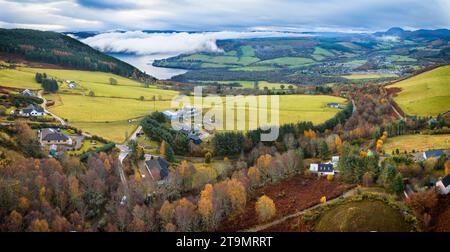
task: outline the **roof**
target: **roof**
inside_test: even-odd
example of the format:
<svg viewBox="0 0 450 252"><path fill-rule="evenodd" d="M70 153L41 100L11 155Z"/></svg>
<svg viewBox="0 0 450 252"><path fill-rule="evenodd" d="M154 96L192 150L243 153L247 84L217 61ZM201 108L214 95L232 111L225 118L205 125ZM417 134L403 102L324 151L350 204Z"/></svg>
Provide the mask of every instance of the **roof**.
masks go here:
<svg viewBox="0 0 450 252"><path fill-rule="evenodd" d="M340 104L336 103L329 103L326 105L331 106L337 106Z"/></svg>
<svg viewBox="0 0 450 252"><path fill-rule="evenodd" d="M318 167L318 172L332 172L334 171L333 166L332 164L319 164Z"/></svg>
<svg viewBox="0 0 450 252"><path fill-rule="evenodd" d="M44 111L45 110L41 107L33 104L30 104L30 105L23 109L23 113L31 113L33 110L38 112L43 113Z"/></svg>
<svg viewBox="0 0 450 252"><path fill-rule="evenodd" d="M442 181L443 185L446 187L448 187L450 184L450 174L449 174L443 178Z"/></svg>
<svg viewBox="0 0 450 252"><path fill-rule="evenodd" d="M42 139L46 141L68 141L69 139L69 137L60 132L58 132L52 129L48 129L48 131L47 132L43 132L43 134L45 134Z"/></svg>
<svg viewBox="0 0 450 252"><path fill-rule="evenodd" d="M167 160L163 158L159 157L157 159L153 158L149 160L145 161L146 166L151 170L152 169L156 169L160 171L160 178L163 179L168 176L169 172L169 164Z"/></svg>
<svg viewBox="0 0 450 252"><path fill-rule="evenodd" d="M425 154L426 158L435 157L439 157L443 155L444 155L444 154L443 150L428 150L430 151L426 151Z"/></svg>
<svg viewBox="0 0 450 252"><path fill-rule="evenodd" d="M25 96L32 96L35 94L33 92L28 89L27 89L23 91L22 92L21 94Z"/></svg>
<svg viewBox="0 0 450 252"><path fill-rule="evenodd" d="M200 137L198 135L192 134L190 134L188 135L189 139L196 141L201 141Z"/></svg>

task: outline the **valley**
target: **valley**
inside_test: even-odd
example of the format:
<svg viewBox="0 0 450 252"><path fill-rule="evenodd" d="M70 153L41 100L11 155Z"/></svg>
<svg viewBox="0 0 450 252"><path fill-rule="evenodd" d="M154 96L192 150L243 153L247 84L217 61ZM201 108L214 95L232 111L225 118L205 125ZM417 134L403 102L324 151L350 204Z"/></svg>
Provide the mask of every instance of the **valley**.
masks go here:
<svg viewBox="0 0 450 252"><path fill-rule="evenodd" d="M227 39L214 41L220 50L192 52L154 61L154 66L184 70L167 80L159 80L140 69L105 54L61 33L0 29L0 126L0 231L92 231L111 232L126 231L149 232L235 231L344 232L405 232L449 230L446 220L448 201L447 182L450 177L450 145L449 42L448 31L407 31L393 27L386 32L342 35L314 34L310 36ZM227 123L245 126L241 128L208 129L207 125L226 122L227 109L198 125L193 118L209 114L213 102L226 108L231 100L233 116ZM280 115L275 137L267 141L261 137L267 132L263 116ZM173 104L173 98L182 95L187 104ZM268 111L261 112L261 99L268 99ZM181 128L172 127L172 120L180 122ZM202 94L195 94L195 87L202 87ZM241 122L236 116L245 113ZM42 38L52 42L43 44ZM193 103L202 98L202 104ZM385 39L395 35L397 39Z"/></svg>

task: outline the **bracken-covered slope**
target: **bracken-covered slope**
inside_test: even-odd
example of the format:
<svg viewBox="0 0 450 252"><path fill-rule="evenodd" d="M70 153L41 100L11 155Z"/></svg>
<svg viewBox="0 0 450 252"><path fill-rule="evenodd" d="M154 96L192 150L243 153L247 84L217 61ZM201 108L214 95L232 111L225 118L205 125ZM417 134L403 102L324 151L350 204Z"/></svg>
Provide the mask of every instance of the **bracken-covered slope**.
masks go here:
<svg viewBox="0 0 450 252"><path fill-rule="evenodd" d="M96 50L85 44L75 39L60 33L25 29L0 29L0 52L15 55L23 58L26 60L47 63L73 69L108 72L135 79L144 82L154 82L155 78L146 74L129 64Z"/></svg>

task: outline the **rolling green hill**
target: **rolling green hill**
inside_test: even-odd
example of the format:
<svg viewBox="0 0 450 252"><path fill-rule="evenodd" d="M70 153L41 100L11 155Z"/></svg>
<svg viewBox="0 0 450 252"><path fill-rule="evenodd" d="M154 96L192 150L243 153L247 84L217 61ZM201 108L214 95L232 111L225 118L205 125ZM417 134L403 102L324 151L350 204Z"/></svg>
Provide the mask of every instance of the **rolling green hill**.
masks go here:
<svg viewBox="0 0 450 252"><path fill-rule="evenodd" d="M400 88L401 91L394 99L407 115L427 116L435 116L450 109L450 65L446 66L440 67L423 73L418 75L388 86L388 88Z"/></svg>
<svg viewBox="0 0 450 252"><path fill-rule="evenodd" d="M108 72L145 82L154 82L155 78L146 74L129 64L107 55L92 48L75 39L60 33L23 29L0 29L0 52L22 58L26 60L53 64L64 67L74 69L96 71Z"/></svg>

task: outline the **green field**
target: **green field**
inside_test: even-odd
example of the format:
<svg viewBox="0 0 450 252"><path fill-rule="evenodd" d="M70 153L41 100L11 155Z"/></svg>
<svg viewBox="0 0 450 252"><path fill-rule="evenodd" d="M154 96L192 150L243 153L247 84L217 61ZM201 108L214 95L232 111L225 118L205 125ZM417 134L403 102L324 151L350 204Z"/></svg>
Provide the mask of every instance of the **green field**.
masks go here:
<svg viewBox="0 0 450 252"><path fill-rule="evenodd" d="M319 220L315 227L315 231L320 232L370 232L374 231L381 232L405 232L409 231L409 227L405 222L401 213L381 201L373 201L365 200L363 201L346 203L335 207L327 211Z"/></svg>
<svg viewBox="0 0 450 252"><path fill-rule="evenodd" d="M243 65L243 66L251 64L256 62L260 60L256 57L243 55L242 57L232 56L227 55L223 56L213 56L202 54L194 54L192 55L186 56L180 59L183 61L200 61L206 63L211 63L219 65Z"/></svg>
<svg viewBox="0 0 450 252"><path fill-rule="evenodd" d="M253 81L218 81L214 82L210 81L200 81L201 83L210 84L215 83L227 85L238 83L242 86L239 88L246 88L253 89L254 87L255 82ZM264 89L264 87L266 87L270 90L274 89L277 90L281 90L281 85L282 85L286 86L284 90L288 90L288 86L291 85L295 86L294 84L282 83L273 83L265 81L258 81L259 90L260 89Z"/></svg>
<svg viewBox="0 0 450 252"><path fill-rule="evenodd" d="M231 71L268 71L275 70L276 68L269 66L248 66L244 67L240 67L228 69Z"/></svg>
<svg viewBox="0 0 450 252"><path fill-rule="evenodd" d="M39 89L40 88L40 84L38 84L35 80L35 74L30 72L23 71L19 71L14 69L0 69L0 86L3 86L17 88Z"/></svg>
<svg viewBox="0 0 450 252"><path fill-rule="evenodd" d="M281 58L277 58L268 60L261 61L256 64L261 65L271 65L290 66L298 66L311 64L316 62L312 59L300 57L279 57Z"/></svg>
<svg viewBox="0 0 450 252"><path fill-rule="evenodd" d="M51 112L68 121L68 123L88 133L101 136L107 139L117 142L123 142L128 134L131 134L136 127L139 119L153 111L163 111L169 109L177 109L170 107L172 98L178 94L178 92L160 89L154 86L145 88L138 82L107 73L69 70L22 68L14 70L0 70L0 76L5 76L11 80L3 85L8 86L26 88L31 87L38 89L39 85L34 81L35 72L43 72L62 81L60 93L46 95L45 99L55 101L55 105L48 108ZM329 96L288 95L279 97L280 103L280 124L302 121L311 121L315 123L321 123L331 117L340 110L329 108L325 105L330 102L347 103L344 98ZM282 84L260 81L259 85L261 89L266 86L270 89L280 89ZM247 115L245 119L246 129L250 129L248 123L250 114L256 114L257 107L246 107ZM64 80L75 80L79 86L75 89L68 89ZM253 88L255 82L249 81L247 82L240 82L244 87ZM108 84L110 76L119 81L117 85ZM96 96L86 95L92 90ZM145 97L144 101L139 100L140 95ZM157 97L155 101L150 100L152 96ZM284 83L286 91L289 85ZM129 119L137 119L130 122ZM221 102L224 103L224 97Z"/></svg>
<svg viewBox="0 0 450 252"><path fill-rule="evenodd" d="M50 95L45 98L57 101L55 106L49 108L50 111L63 118L67 119L70 124L92 134L96 134L117 142L122 142L125 138L126 132L131 133L136 126L136 123L128 123L128 119L141 117L146 115L155 110L162 111L170 109L170 101L156 101L156 102L117 98L91 97L87 96L62 94L60 95ZM279 116L281 124L302 121L311 121L315 123L320 123L332 117L339 110L326 107L326 103L331 102L346 103L344 99L338 97L328 96L287 95L285 96L279 96L280 100L280 109ZM257 107L251 107L246 109L246 129L250 129L248 124L249 114L256 111Z"/></svg>
<svg viewBox="0 0 450 252"><path fill-rule="evenodd" d="M411 58L407 56L399 55L393 55L386 57L387 60L401 62L413 62L417 61L417 59Z"/></svg>
<svg viewBox="0 0 450 252"><path fill-rule="evenodd" d="M419 134L415 135L407 135L399 136L387 139L387 142L383 146L383 148L387 154L398 149L402 154L404 151L411 152L412 150L419 151L426 151L430 149L446 149L450 148L450 134L430 135L422 135Z"/></svg>
<svg viewBox="0 0 450 252"><path fill-rule="evenodd" d="M394 87L401 88L401 91L394 99L406 114L410 115L425 116L435 116L450 109L450 65L440 67L388 86L388 88Z"/></svg>
<svg viewBox="0 0 450 252"><path fill-rule="evenodd" d="M44 98L53 100L57 103L48 109L49 111L65 119L68 119L69 124L79 128L91 134L99 135L113 141L122 142L125 138L125 132L131 133L136 126L136 123L128 123L128 119L137 118L147 115L155 109L161 111L170 107L170 101L141 101L132 99L97 97L84 96L80 95L59 94L55 95L48 95Z"/></svg>
<svg viewBox="0 0 450 252"><path fill-rule="evenodd" d="M365 79L372 79L383 78L387 78L398 77L398 75L394 74L373 74L369 73L367 74L354 74L341 76L341 77L352 80Z"/></svg>

